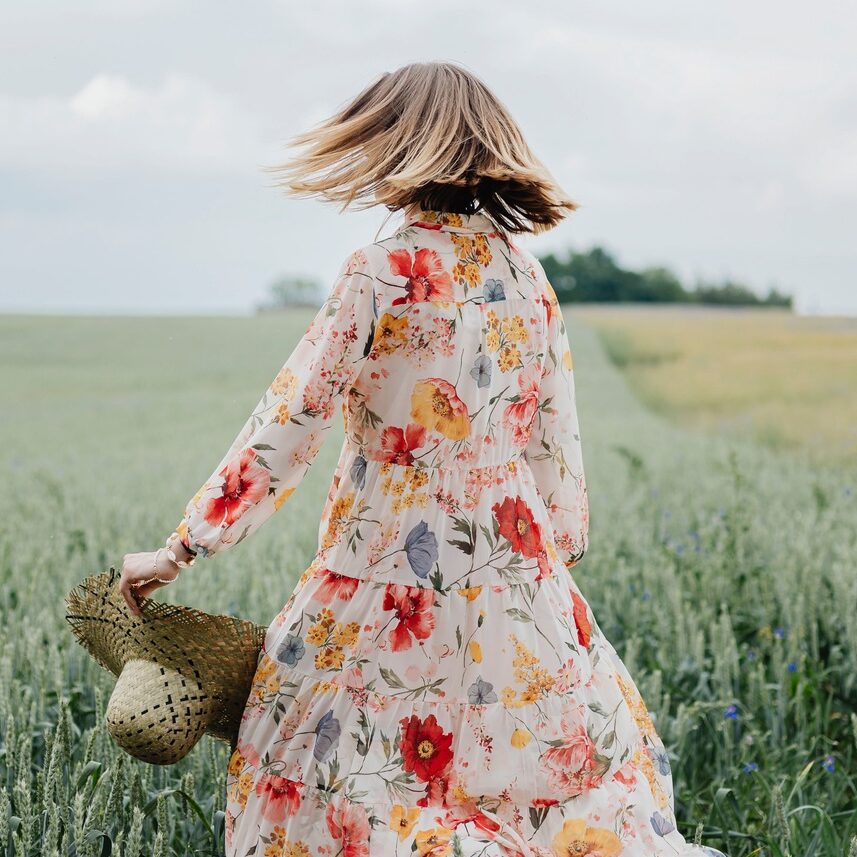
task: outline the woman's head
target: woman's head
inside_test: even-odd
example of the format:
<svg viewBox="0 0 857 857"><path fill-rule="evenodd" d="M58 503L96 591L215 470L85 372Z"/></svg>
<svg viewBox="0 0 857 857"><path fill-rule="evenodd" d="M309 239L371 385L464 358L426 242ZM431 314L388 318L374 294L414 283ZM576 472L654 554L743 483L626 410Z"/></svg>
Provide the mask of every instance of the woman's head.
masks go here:
<svg viewBox="0 0 857 857"><path fill-rule="evenodd" d="M278 184L297 196L316 196L360 209L382 204L392 211L416 205L429 210L471 212L479 208L509 232L539 232L551 228L576 208L524 140L520 129L505 107L475 75L454 63L413 63L380 76L333 116L291 140L291 146L306 146L305 151L286 164L268 168L280 175Z"/></svg>

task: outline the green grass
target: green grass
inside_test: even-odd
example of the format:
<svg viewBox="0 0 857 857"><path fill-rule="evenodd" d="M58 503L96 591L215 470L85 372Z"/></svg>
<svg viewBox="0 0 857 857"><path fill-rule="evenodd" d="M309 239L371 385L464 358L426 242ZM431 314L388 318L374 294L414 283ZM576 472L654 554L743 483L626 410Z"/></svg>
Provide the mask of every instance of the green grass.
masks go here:
<svg viewBox="0 0 857 857"><path fill-rule="evenodd" d="M575 574L602 628L632 671L673 757L679 822L690 839L702 823L704 841L735 857L845 855L857 827L857 574L857 471L842 466L830 469L743 439L713 436L680 428L644 408L573 308L566 312L573 348L585 461L591 496L591 548ZM0 855L56 855L218 854L227 746L205 738L181 764L163 769L139 764L116 749L100 721L113 682L74 641L63 617L65 592L86 575L120 563L124 553L158 546L232 439L309 320L304 312L293 317L166 319L0 317L0 458L5 487L0 502ZM269 623L314 553L317 525L343 429L337 424L306 480L273 519L249 541L188 571L159 597Z"/></svg>

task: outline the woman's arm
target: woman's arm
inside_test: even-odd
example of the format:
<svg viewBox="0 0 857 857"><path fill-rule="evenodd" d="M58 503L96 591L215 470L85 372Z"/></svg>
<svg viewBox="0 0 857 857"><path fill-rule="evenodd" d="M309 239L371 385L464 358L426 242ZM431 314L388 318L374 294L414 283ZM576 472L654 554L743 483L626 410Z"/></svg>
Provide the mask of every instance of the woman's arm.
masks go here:
<svg viewBox="0 0 857 857"><path fill-rule="evenodd" d="M347 258L340 267L332 291L208 479L187 504L177 530L185 550L205 558L227 549L256 531L280 507L300 483L320 449L340 397L351 386L369 354L375 326L374 278L364 250L358 250Z"/></svg>
<svg viewBox="0 0 857 857"><path fill-rule="evenodd" d="M547 280L542 279L547 338L539 394L538 409L525 453L534 475L535 481L549 514L559 555L566 566L571 568L582 558L588 547L589 512L576 403L571 351L561 310L553 288Z"/></svg>

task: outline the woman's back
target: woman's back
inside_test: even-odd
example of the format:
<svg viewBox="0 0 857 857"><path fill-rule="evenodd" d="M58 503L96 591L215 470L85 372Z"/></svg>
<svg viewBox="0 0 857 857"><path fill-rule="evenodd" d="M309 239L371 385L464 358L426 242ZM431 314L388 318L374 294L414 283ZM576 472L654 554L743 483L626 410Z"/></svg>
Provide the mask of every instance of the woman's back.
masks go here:
<svg viewBox="0 0 857 857"><path fill-rule="evenodd" d="M559 308L536 259L518 247L484 213L458 214L419 209L392 235L357 251L347 269L372 276L376 320L370 346L346 396L346 438L318 535L324 564L332 569L360 566L366 578L408 584L429 577L435 589L522 582L543 577L564 549L563 561L579 560L585 547L587 522L585 489L570 374L570 355ZM495 531L512 531L527 547L524 560L502 561ZM424 550L406 551L407 563L389 552L403 547L411 538ZM553 500L557 541L540 489Z"/></svg>

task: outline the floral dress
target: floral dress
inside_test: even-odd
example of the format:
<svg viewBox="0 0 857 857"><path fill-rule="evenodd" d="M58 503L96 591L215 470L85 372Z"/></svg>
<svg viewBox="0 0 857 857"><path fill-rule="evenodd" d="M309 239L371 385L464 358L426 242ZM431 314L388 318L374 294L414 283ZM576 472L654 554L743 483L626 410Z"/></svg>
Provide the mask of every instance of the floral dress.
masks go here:
<svg viewBox="0 0 857 857"><path fill-rule="evenodd" d="M226 846L227 857L459 857L636 857L719 854L687 844L676 828L669 758L633 682L569 572L588 550L588 502L574 394L571 351L555 294L535 256L516 245L487 215L418 210L402 219L391 236L359 248L343 262L330 295L213 473L188 504L179 531L186 545L206 558L240 543L281 507L302 480L340 407L346 433L320 524L317 551L289 598L270 624L227 773Z"/></svg>

